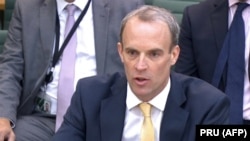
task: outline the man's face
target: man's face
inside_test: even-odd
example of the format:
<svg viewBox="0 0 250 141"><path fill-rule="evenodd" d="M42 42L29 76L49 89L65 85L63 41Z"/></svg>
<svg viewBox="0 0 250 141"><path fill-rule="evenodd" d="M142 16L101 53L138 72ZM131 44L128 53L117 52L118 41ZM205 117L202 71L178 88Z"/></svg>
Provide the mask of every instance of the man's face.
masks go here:
<svg viewBox="0 0 250 141"><path fill-rule="evenodd" d="M124 64L126 75L130 86L133 92L137 97L143 101L148 101L160 93L164 88L168 82L171 66L175 64L179 54L179 47L175 46L170 52L171 42L171 37L169 29L166 23L160 21L154 22L143 22L136 18L132 18L134 19L130 19L124 29L122 43L118 43L118 49L121 59Z"/></svg>

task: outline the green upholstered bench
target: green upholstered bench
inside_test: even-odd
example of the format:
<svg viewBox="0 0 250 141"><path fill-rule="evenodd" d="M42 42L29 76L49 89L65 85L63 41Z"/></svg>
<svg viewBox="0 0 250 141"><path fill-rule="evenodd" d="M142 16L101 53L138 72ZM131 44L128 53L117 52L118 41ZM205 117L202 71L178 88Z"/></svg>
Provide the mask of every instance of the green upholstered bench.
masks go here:
<svg viewBox="0 0 250 141"><path fill-rule="evenodd" d="M9 25L12 15L15 4L15 1L17 0L6 0L5 3L4 17L3 24L3 28L4 30L8 30Z"/></svg>
<svg viewBox="0 0 250 141"><path fill-rule="evenodd" d="M7 30L0 30L0 53L2 53L3 46L7 35Z"/></svg>
<svg viewBox="0 0 250 141"><path fill-rule="evenodd" d="M149 5L152 5L164 8L168 10L173 13L173 14L176 18L179 24L181 23L183 12L186 7L187 6L199 3L200 1L204 1L202 0L145 0L145 3Z"/></svg>

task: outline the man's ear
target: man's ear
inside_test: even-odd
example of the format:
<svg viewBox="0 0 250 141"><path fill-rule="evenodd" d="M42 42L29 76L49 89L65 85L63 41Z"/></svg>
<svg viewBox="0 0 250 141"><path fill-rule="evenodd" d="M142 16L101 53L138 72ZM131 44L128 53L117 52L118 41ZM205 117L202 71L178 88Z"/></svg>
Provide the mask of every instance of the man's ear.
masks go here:
<svg viewBox="0 0 250 141"><path fill-rule="evenodd" d="M176 63L179 56L180 51L180 47L177 45L175 46L174 46L171 52L171 64L174 65L176 64L174 63Z"/></svg>
<svg viewBox="0 0 250 141"><path fill-rule="evenodd" d="M117 45L118 52L121 60L123 63L123 55L122 54L123 50L122 43L120 42L118 42Z"/></svg>

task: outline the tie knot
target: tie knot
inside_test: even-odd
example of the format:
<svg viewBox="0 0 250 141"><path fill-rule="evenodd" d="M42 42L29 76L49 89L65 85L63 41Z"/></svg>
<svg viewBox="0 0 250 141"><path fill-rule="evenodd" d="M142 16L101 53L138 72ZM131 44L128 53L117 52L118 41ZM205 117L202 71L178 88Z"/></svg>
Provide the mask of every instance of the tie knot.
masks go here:
<svg viewBox="0 0 250 141"><path fill-rule="evenodd" d="M151 111L151 105L145 102L144 102L139 105L139 106L145 118L146 117L150 117Z"/></svg>
<svg viewBox="0 0 250 141"><path fill-rule="evenodd" d="M242 12L245 8L249 6L249 4L244 2L241 2L237 3L238 7L236 13L242 13Z"/></svg>
<svg viewBox="0 0 250 141"><path fill-rule="evenodd" d="M68 4L66 7L67 11L70 16L74 15L75 10L76 12L77 7L73 4Z"/></svg>

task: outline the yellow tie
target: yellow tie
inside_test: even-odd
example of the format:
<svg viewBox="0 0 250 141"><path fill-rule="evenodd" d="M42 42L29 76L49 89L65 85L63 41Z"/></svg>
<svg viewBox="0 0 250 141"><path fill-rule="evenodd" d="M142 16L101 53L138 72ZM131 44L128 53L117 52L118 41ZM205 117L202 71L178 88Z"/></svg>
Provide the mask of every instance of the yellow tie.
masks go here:
<svg viewBox="0 0 250 141"><path fill-rule="evenodd" d="M144 102L139 105L139 106L144 116L143 127L142 125L141 134L141 141L154 141L154 129L151 118L151 105L147 103Z"/></svg>

